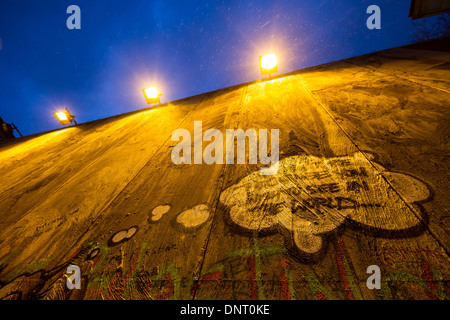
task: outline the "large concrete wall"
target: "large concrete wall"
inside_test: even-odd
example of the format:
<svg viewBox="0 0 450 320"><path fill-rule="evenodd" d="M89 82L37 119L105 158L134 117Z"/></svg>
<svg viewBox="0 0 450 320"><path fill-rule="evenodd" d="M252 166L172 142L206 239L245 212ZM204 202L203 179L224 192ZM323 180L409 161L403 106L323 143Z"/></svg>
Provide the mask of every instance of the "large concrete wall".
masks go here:
<svg viewBox="0 0 450 320"><path fill-rule="evenodd" d="M216 91L132 113L19 139L0 148L0 298L7 299L408 299L448 299L450 295L449 141L450 129L450 53L446 46L434 47L425 45L394 49L302 70L267 81L259 81ZM260 164L190 164L174 165L170 154L177 142L171 141L171 133L178 128L188 129L193 136L194 121L202 121L203 131L214 127L225 134L226 129L280 129L280 165L277 175L260 175ZM82 289L69 290L66 286L66 269L70 265L80 266ZM369 265L379 265L382 277L381 289L368 290L366 272Z"/></svg>

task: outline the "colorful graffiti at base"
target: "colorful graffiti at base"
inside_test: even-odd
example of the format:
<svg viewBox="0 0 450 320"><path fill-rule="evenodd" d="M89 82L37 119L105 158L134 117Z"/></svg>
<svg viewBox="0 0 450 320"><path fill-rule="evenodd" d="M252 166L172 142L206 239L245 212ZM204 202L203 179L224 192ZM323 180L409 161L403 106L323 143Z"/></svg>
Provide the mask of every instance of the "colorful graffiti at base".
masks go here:
<svg viewBox="0 0 450 320"><path fill-rule="evenodd" d="M112 300L132 299L147 300L182 299L281 299L286 300L307 299L328 300L341 299L358 300L363 299L361 283L349 266L348 253L342 238L337 238L334 244L334 258L336 263L337 281L325 280L312 271L305 273L301 279L294 279L294 267L298 262L292 260L283 245L260 246L258 238L253 238L251 247L228 251L225 258L207 267L199 274L182 277L180 268L170 263L150 271L142 264L148 248L148 243L142 243L140 250L132 255L130 267L126 270L119 267L107 273L102 270L110 258L108 245L94 244L88 248L76 250L71 259L63 264L55 265L51 259L38 263L19 273L13 272L2 277L0 284L0 299L89 299ZM422 260L422 276L402 270L387 273L382 276L382 287L377 293L378 299L388 299L409 298L413 296L431 299L450 299L450 284L444 280L441 271L432 267L428 261ZM70 264L78 264L82 269L82 290L67 290L65 269ZM263 268L268 261L279 266L269 278ZM4 257L0 262L4 264L8 257ZM242 279L232 281L234 277Z"/></svg>

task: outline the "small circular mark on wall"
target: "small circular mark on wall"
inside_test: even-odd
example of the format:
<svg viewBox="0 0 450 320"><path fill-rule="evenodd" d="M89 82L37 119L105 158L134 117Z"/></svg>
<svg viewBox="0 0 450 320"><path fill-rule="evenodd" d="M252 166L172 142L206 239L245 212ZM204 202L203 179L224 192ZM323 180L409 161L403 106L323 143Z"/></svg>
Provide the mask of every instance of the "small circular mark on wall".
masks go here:
<svg viewBox="0 0 450 320"><path fill-rule="evenodd" d="M207 204L200 204L188 210L182 212L177 216L176 221L181 226L186 229L191 229L199 227L207 221L210 216L210 210Z"/></svg>
<svg viewBox="0 0 450 320"><path fill-rule="evenodd" d="M149 219L149 222L155 222L159 220L165 214L171 209L170 205L159 205L153 209Z"/></svg>
<svg viewBox="0 0 450 320"><path fill-rule="evenodd" d="M87 260L91 260L95 258L100 252L100 250L101 249L97 248L93 250L88 254L87 259Z"/></svg>
<svg viewBox="0 0 450 320"><path fill-rule="evenodd" d="M108 244L110 246L114 246L118 244L126 241L135 235L138 230L138 226L133 226L128 229L121 230L117 232L109 239Z"/></svg>

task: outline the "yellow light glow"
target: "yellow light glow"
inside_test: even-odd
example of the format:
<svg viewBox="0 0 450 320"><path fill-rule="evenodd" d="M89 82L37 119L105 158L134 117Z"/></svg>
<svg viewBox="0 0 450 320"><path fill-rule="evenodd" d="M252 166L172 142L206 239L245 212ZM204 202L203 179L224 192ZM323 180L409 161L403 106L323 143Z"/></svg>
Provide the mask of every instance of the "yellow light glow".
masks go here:
<svg viewBox="0 0 450 320"><path fill-rule="evenodd" d="M268 54L261 57L261 67L264 69L272 69L276 67L277 65L277 59L275 54L271 53L272 54Z"/></svg>
<svg viewBox="0 0 450 320"><path fill-rule="evenodd" d="M157 89L155 87L152 87L145 89L145 93L148 99L157 99L159 96Z"/></svg>
<svg viewBox="0 0 450 320"><path fill-rule="evenodd" d="M68 120L67 116L65 112L57 112L55 113L59 120L62 121L66 121Z"/></svg>

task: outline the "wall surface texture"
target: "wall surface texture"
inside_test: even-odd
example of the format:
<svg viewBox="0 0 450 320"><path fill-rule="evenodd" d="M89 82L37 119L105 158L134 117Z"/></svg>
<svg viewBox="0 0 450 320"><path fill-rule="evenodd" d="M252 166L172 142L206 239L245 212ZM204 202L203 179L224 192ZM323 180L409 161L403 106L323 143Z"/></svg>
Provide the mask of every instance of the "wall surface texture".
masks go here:
<svg viewBox="0 0 450 320"><path fill-rule="evenodd" d="M450 79L450 40L446 45L419 45L393 49L301 70L266 81L257 81L196 96L131 113L18 139L0 147L0 299L450 299L450 200L449 193ZM173 164L170 153L179 142L170 140L174 129L188 129L194 142L202 139L194 134L194 121L202 121L203 132L214 127L225 135L226 129L279 129L279 169L276 175L260 175L261 164ZM68 265L78 265L81 271L81 289L69 290L66 285ZM367 268L372 265L380 266L382 289L369 289Z"/></svg>

